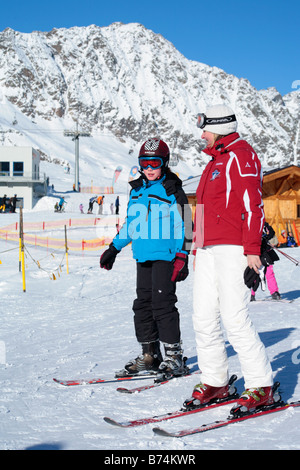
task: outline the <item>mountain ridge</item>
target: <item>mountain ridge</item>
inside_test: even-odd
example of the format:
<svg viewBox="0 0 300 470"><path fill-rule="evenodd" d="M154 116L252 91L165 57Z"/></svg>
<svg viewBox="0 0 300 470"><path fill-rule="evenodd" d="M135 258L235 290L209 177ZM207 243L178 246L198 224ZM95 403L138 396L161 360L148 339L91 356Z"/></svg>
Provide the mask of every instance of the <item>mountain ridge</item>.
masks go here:
<svg viewBox="0 0 300 470"><path fill-rule="evenodd" d="M295 146L299 154L299 144L296 140L300 110L300 92L296 90L283 97L273 86L265 90L256 90L248 80L225 73L222 69L187 59L169 41L138 23L114 23L105 27L96 26L61 28L46 32L19 33L9 28L0 33L0 92L3 101L13 106L16 111L32 121L46 122L66 128L78 121L80 127L94 133L107 133L128 147L139 144L151 135L159 134L168 142L173 152L186 163L197 162L201 166L203 143L200 132L196 125L196 114L205 110L208 105L224 102L234 109L238 120L238 132L252 144L266 169L295 163ZM0 124L4 141L6 136L13 144L15 129L10 125L10 134L3 123L5 117L0 110ZM43 153L47 154L47 148L42 148Z"/></svg>

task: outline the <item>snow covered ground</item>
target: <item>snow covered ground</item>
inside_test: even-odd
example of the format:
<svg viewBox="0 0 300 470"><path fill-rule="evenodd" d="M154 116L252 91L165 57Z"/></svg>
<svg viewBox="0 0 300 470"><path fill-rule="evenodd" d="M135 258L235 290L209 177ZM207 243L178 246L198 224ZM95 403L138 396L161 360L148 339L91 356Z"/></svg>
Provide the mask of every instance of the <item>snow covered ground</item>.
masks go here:
<svg viewBox="0 0 300 470"><path fill-rule="evenodd" d="M117 384L93 385L70 387L60 386L53 381L54 377L70 379L82 377L111 376L140 351L134 336L132 306L135 295L135 263L132 259L130 246L118 256L113 271L99 270L99 252L69 253L69 275L64 260L60 277L54 281L48 275L61 263L62 253L30 246L26 247L31 255L26 257L26 293L22 288L22 276L19 270L18 250L15 243L0 240L0 285L1 307L0 346L0 450L44 449L109 450L181 451L247 449L300 449L300 414L298 409L289 409L274 415L244 422L217 430L180 439L163 438L152 434L152 424L129 429L115 428L104 422L103 417L108 416L122 420L145 417L178 409L190 394L197 381L196 377L180 378L160 387L138 394L126 395L116 392ZM299 364L300 360L299 312L300 300L299 267L280 255L280 262L275 263L275 271L283 298L294 300L290 303L255 302L250 304L250 314L267 349L274 371L275 379L280 381L283 399L292 401L300 398ZM184 351L192 370L198 369L191 316L193 275L191 258L190 275L177 289ZM65 214L53 214L53 199L45 198L35 209L24 213L24 222L58 219L64 217L89 217L79 213L80 194L67 193L68 203ZM230 406L162 423L166 429L192 427L226 417ZM238 358L232 347L227 344L231 372L238 375L237 390L244 391ZM68 230L68 237L96 238L96 228ZM20 214L0 214L0 228L18 219ZM284 250L299 260L300 247ZM125 212L127 196L125 192L121 197L121 214ZM114 201L115 195L107 195L106 212L108 217L110 202ZM264 298L269 294L259 291L256 298ZM43 270L38 268L33 259L38 260Z"/></svg>

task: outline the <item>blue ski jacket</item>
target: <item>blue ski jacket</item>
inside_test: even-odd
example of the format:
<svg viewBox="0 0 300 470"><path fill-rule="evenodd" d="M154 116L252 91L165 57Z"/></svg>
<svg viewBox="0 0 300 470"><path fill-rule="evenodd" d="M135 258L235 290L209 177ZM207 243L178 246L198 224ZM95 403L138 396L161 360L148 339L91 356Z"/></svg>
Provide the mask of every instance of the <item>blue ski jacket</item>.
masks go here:
<svg viewBox="0 0 300 470"><path fill-rule="evenodd" d="M133 258L140 262L159 260L172 261L177 253L189 253L192 236L192 222L191 213L187 198L182 188L182 181L174 174L168 171L160 180L148 181L143 175L130 183L132 187L127 209L127 216L123 226L112 242L115 248L119 251L132 241Z"/></svg>

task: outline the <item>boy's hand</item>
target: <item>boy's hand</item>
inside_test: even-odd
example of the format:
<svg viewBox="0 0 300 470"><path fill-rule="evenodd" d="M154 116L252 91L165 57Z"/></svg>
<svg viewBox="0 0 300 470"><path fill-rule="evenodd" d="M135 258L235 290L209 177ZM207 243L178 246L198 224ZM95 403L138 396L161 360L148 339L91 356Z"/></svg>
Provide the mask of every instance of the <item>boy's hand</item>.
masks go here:
<svg viewBox="0 0 300 470"><path fill-rule="evenodd" d="M111 270L115 261L115 259L117 255L119 252L120 251L116 249L113 244L110 244L109 248L105 251L103 253L101 257L100 258L100 267L105 269L107 270Z"/></svg>
<svg viewBox="0 0 300 470"><path fill-rule="evenodd" d="M173 273L171 279L172 282L179 282L185 280L189 273L188 266L188 255L187 255L183 253L176 253L176 256L173 262Z"/></svg>

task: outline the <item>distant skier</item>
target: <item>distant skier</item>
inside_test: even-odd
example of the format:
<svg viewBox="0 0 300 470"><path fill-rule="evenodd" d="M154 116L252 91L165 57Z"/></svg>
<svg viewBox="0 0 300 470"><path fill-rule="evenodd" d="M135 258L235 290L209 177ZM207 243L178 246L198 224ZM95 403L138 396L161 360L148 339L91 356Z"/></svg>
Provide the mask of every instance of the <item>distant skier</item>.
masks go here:
<svg viewBox="0 0 300 470"><path fill-rule="evenodd" d="M16 209L17 202L19 199L17 198L17 194L15 194L11 200L11 212L14 213L15 213Z"/></svg>
<svg viewBox="0 0 300 470"><path fill-rule="evenodd" d="M188 275L188 258L189 248L187 242L192 236L187 234L189 228L191 233L191 216L187 199L182 187L180 179L168 169L169 149L166 143L161 140L154 138L146 141L139 151L140 178L130 182L132 188L128 205L126 221L108 248L100 257L100 267L108 270L112 269L117 254L127 245L132 242L133 255L137 263L137 296L133 305L136 338L142 348L142 354L127 363L124 370L117 375L135 375L143 371L159 372L179 376L187 373L183 354L178 310L175 306L177 299L175 294L176 282L184 280ZM163 360L160 349L160 341L164 344L165 356Z"/></svg>
<svg viewBox="0 0 300 470"><path fill-rule="evenodd" d="M65 201L64 197L61 197L58 204L58 211L61 212L64 210L64 206L66 202Z"/></svg>
<svg viewBox="0 0 300 470"><path fill-rule="evenodd" d="M0 200L0 210L3 212L5 212L7 204L8 199L6 194L5 193L3 197L1 202Z"/></svg>
<svg viewBox="0 0 300 470"><path fill-rule="evenodd" d="M118 195L115 201L115 214L117 215L119 214L119 210L120 204L119 197Z"/></svg>
<svg viewBox="0 0 300 470"><path fill-rule="evenodd" d="M103 214L103 208L104 200L105 196L98 196L97 200L98 206L98 214Z"/></svg>
<svg viewBox="0 0 300 470"><path fill-rule="evenodd" d="M95 196L89 199L88 213L91 214L93 211L93 206L97 199L97 196Z"/></svg>

